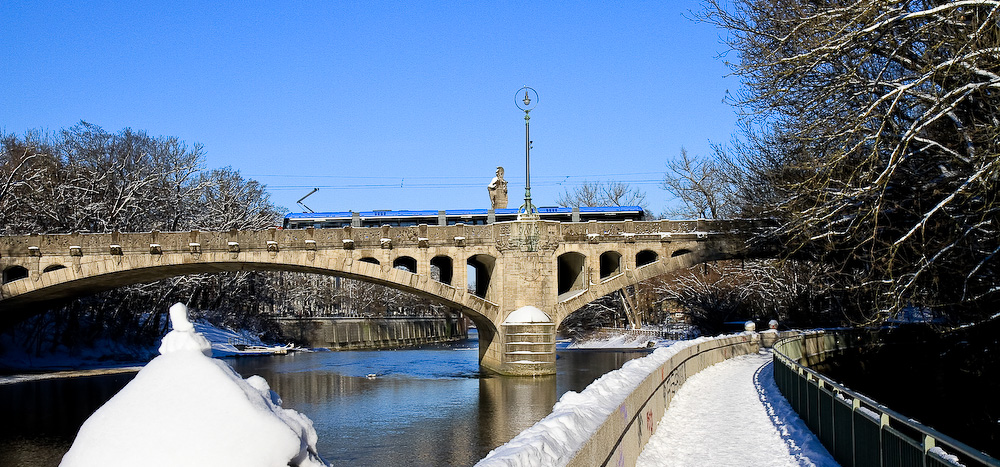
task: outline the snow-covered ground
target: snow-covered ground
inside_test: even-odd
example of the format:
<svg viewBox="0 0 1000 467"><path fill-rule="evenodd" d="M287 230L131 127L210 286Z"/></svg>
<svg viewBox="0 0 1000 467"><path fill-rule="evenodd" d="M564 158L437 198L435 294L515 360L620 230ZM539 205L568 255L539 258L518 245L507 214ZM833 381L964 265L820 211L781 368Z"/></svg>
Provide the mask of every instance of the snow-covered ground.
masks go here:
<svg viewBox="0 0 1000 467"><path fill-rule="evenodd" d="M565 339L557 342L557 349L565 350L637 349L644 348L667 347L681 340L688 340L698 337L698 332L692 327L688 325L667 325L662 327L644 327L638 332L622 330L608 331L599 331L589 337L577 340ZM669 338L660 336L674 336Z"/></svg>
<svg viewBox="0 0 1000 467"><path fill-rule="evenodd" d="M50 379L71 378L101 375L136 372L142 369L142 366L122 366L115 367L91 369L69 370L41 373L23 374L19 374L0 376L0 385L21 383L24 382Z"/></svg>
<svg viewBox="0 0 1000 467"><path fill-rule="evenodd" d="M830 467L838 465L783 398L774 384L770 351L734 358L705 369L687 380L676 395L641 457L639 466L801 466ZM549 415L488 455L476 466L546 466L565 465L583 444L646 376L682 349L711 339L697 338L658 348L649 356L629 361L620 369L606 374L579 393L569 391L561 397ZM624 343L627 339L603 339L609 346Z"/></svg>
<svg viewBox="0 0 1000 467"><path fill-rule="evenodd" d="M772 356L768 350L759 354L732 358L703 370L687 380L672 400L655 433L638 459L637 466L764 466L805 466L832 467L838 465L779 392L774 382Z"/></svg>
<svg viewBox="0 0 1000 467"><path fill-rule="evenodd" d="M23 344L16 342L8 333L0 336L0 349L4 350L0 356L0 371L7 373L23 372L28 373L37 373L42 371L53 372L88 369L134 367L138 364L143 364L156 356L156 347L128 345L108 339L101 339L85 347L72 351L61 346L53 350L37 354L30 349L24 349ZM6 377L0 376L0 384L4 383Z"/></svg>
<svg viewBox="0 0 1000 467"><path fill-rule="evenodd" d="M281 407L281 400L262 377L254 376L244 379L223 361L211 358L211 345L186 318L186 307L177 303L170 310L173 331L164 336L159 350L161 354L144 367L129 384L90 417L81 428L70 450L63 459L62 466L175 466L186 465L259 467L288 466L317 467L327 465L318 455L316 449L317 435L310 420L303 414Z"/></svg>
<svg viewBox="0 0 1000 467"><path fill-rule="evenodd" d="M264 348L281 348L286 346L263 343L259 336L247 331L240 332L216 327L205 322L194 322L195 331L206 337L211 344L212 356L217 358L222 357L257 355L266 355L274 353L269 351L250 351L238 349L235 344L236 343ZM301 348L295 348L295 350L305 350Z"/></svg>
<svg viewBox="0 0 1000 467"><path fill-rule="evenodd" d="M33 380L83 376L95 374L107 374L119 372L137 372L147 362L157 355L158 342L148 347L126 345L106 339L101 340L76 352L71 352L61 349L39 355L22 348L8 339L4 342L0 342L5 351L0 359L0 369L14 374L0 376L0 384L10 384ZM207 338L211 345L213 358L245 355L265 355L271 352L250 352L238 350L233 344L234 342L265 347L276 346L262 342L256 334L246 331L235 331L216 327L206 322L194 322L195 331ZM298 351L306 350L301 348L294 348Z"/></svg>

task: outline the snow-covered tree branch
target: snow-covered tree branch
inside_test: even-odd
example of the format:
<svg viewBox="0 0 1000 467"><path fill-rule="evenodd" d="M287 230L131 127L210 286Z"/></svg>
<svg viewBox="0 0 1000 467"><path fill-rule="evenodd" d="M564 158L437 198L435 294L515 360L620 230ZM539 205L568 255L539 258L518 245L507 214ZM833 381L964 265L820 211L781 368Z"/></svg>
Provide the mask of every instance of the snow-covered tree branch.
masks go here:
<svg viewBox="0 0 1000 467"><path fill-rule="evenodd" d="M802 0L740 0L731 4L708 0L701 19L724 28L737 60L729 64L745 85L733 99L743 118L744 133L734 153L747 178L741 190L767 192L762 213L782 220L789 254L833 265L840 278L839 285L859 310L868 310L870 320L885 318L909 305L946 309L959 321L990 315L1000 301L997 285L1000 209L997 183L1000 171L1000 2L984 0L952 1L815 2Z"/></svg>

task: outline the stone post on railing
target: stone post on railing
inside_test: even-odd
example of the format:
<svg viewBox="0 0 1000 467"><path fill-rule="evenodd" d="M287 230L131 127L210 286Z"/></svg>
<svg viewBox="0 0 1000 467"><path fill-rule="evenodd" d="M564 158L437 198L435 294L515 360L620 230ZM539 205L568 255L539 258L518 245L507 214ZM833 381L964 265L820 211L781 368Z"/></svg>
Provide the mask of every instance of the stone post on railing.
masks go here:
<svg viewBox="0 0 1000 467"><path fill-rule="evenodd" d="M760 338L759 334L755 332L756 328L755 322L751 320L746 321L744 326L745 332L750 334L751 342L756 344L759 343Z"/></svg>
<svg viewBox="0 0 1000 467"><path fill-rule="evenodd" d="M771 348L777 340L779 336L778 329L778 321L773 319L768 322L768 329L760 333L760 347Z"/></svg>

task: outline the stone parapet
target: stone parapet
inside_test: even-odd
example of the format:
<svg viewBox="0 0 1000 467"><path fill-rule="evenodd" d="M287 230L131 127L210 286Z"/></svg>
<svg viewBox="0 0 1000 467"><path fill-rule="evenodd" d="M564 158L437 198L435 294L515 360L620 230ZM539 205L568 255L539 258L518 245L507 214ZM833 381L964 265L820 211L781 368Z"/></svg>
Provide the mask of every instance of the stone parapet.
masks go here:
<svg viewBox="0 0 1000 467"><path fill-rule="evenodd" d="M490 225L468 225L392 227L388 226L364 228L349 227L330 229L272 229L252 231L235 230L223 232L192 231L188 232L80 233L0 237L0 257L29 256L29 247L36 247L40 254L60 255L69 253L71 247L77 247L79 254L106 254L110 245L121 245L123 253L148 253L151 244L158 244L163 252L191 252L191 244L198 244L203 251L229 250L229 243L237 243L241 250L270 249L343 248L345 240L352 241L356 248L382 248L387 238L392 247L455 246L456 238L462 238L466 246L487 245L500 247L519 248L524 244L511 241L512 229L518 222L504 222ZM544 226L534 234L543 245L548 242L601 242L618 243L627 237L635 240L658 241L670 234L667 238L696 238L699 233L732 235L741 232L759 232L768 228L767 223L754 220L714 221L705 220L683 221L643 221L565 223L542 221L519 224Z"/></svg>

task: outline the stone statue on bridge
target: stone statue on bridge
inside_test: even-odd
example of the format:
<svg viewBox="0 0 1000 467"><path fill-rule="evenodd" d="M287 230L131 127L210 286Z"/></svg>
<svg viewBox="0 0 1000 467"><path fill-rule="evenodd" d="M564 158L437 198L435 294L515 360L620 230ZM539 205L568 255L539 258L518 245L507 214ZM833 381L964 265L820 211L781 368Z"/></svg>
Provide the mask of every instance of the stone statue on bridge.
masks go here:
<svg viewBox="0 0 1000 467"><path fill-rule="evenodd" d="M508 182L503 178L504 172L503 167L497 167L496 172L496 177L494 177L487 187L491 202L492 209L506 209L508 202L508 193L507 186Z"/></svg>

